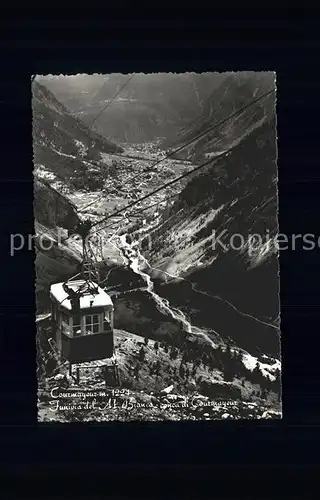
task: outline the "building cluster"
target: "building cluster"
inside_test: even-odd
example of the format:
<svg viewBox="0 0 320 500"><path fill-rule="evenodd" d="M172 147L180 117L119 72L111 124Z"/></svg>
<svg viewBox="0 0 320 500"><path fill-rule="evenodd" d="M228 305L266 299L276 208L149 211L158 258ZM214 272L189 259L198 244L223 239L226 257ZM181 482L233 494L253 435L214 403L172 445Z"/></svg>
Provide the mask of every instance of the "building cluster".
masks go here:
<svg viewBox="0 0 320 500"><path fill-rule="evenodd" d="M104 187L104 190L108 197L108 201L122 204L124 199L126 204L135 201L149 193L155 190L160 186L173 179L177 174L174 166L170 160L165 160L158 164L156 162L160 160L159 155L149 161L125 158L118 158L114 163L112 171L112 175L107 176ZM140 210L162 201L173 193L173 189L168 188L137 204L132 212L133 217L137 217ZM147 148L147 145L142 146Z"/></svg>

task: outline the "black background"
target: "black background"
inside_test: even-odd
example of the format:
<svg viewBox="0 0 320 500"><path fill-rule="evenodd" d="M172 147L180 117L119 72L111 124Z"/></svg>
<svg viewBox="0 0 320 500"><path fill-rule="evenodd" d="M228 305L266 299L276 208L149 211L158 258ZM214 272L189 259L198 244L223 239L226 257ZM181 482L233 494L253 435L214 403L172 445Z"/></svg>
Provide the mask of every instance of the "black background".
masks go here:
<svg viewBox="0 0 320 500"><path fill-rule="evenodd" d="M76 7L60 11L27 7L16 10L5 9L1 22L1 157L0 191L1 243L0 309L1 331L1 463L0 473L13 494L27 482L33 483L32 497L47 498L81 497L98 498L98 489L104 490L109 496L159 498L202 497L206 487L209 498L224 497L234 489L233 498L275 498L286 484L292 488L291 498L309 498L312 481L305 482L319 464L320 435L319 430L319 285L320 249L281 251L281 292L284 419L280 421L140 424L72 425L37 425L34 269L34 253L26 248L10 258L10 233L33 234L32 123L30 74L186 71L273 70L277 72L277 98L279 167L280 233L320 233L319 212L320 205L319 138L320 109L318 69L319 55L318 15L311 9L260 9L259 14L251 9L196 8L198 4L162 11L154 3L152 11L123 3L117 8Z"/></svg>

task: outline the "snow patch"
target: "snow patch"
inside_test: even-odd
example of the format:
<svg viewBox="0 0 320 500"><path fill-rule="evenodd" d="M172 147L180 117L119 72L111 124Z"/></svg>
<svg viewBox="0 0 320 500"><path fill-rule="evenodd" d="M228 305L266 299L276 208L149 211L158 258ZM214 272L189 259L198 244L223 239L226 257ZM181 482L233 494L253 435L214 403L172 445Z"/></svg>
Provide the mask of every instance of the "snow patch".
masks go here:
<svg viewBox="0 0 320 500"><path fill-rule="evenodd" d="M258 359L255 357L249 354L245 354L242 359L243 363L248 370L253 371L257 364L258 363L262 373L265 377L269 377L273 382L275 380L275 376L272 374L277 370L281 370L281 362L278 360L274 360L273 364L270 364L258 362Z"/></svg>
<svg viewBox="0 0 320 500"><path fill-rule="evenodd" d="M74 142L76 145L79 151L80 156L84 157L87 153L88 149L81 141L75 139Z"/></svg>

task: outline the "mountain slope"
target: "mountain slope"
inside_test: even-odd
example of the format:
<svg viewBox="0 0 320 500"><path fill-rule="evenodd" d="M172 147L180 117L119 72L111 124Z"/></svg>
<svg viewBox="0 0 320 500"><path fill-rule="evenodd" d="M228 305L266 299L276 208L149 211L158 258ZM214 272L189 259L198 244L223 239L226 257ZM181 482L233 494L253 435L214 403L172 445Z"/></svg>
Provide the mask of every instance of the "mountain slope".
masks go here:
<svg viewBox="0 0 320 500"><path fill-rule="evenodd" d="M46 87L35 81L33 85L33 142L35 167L53 173L56 178L71 186L77 187L79 183L92 185L93 190L95 186L95 182L101 186L105 173L101 159L101 153L122 152L121 148L90 130L80 121L71 116L67 109L62 105Z"/></svg>
<svg viewBox="0 0 320 500"><path fill-rule="evenodd" d="M202 324L215 330L225 338L229 337L251 352L263 352L272 355L279 353L279 340L276 320L279 314L278 256L272 240L277 233L277 191L276 140L275 115L267 117L227 155L219 158L203 172L192 179L182 192L178 200L151 234L152 244L148 256L151 266L162 271L157 273L162 280L164 276L172 284L160 287L160 293L185 308L186 313L191 309L193 318ZM261 238L260 245L258 240L250 240L250 235L256 234ZM182 277L188 281L175 280L171 277Z"/></svg>
<svg viewBox="0 0 320 500"><path fill-rule="evenodd" d="M79 220L75 205L65 196L64 191L68 194L75 189L89 189L94 190L102 187L106 177L106 167L101 157L101 153L122 152L121 148L92 132L81 122L73 118L64 107L45 86L34 81L33 86L33 124L34 170L34 211L36 235L36 285L37 303L44 310L49 304L48 287L54 282L65 279L77 271L81 258L81 254L78 248L69 243L64 244L63 240L67 234L67 230L75 227Z"/></svg>
<svg viewBox="0 0 320 500"><path fill-rule="evenodd" d="M35 178L34 187L34 210L35 220L39 223L49 228L62 227L68 229L72 229L79 222L79 218L77 214L76 207L64 196L47 182L39 178Z"/></svg>
<svg viewBox="0 0 320 500"><path fill-rule="evenodd" d="M225 381L221 368L203 362L195 365L191 360L186 360L181 351L171 349L167 343L157 343L151 340L145 341L144 337L118 329L114 331L122 391L106 389L102 370L104 362L86 363L82 365L79 385L68 373L68 363L62 364L57 375L56 363L52 360L40 364L41 373L38 393L39 399L38 408L40 421L58 421L65 422L94 420L95 421L116 420L120 421L197 420L256 418L281 418L280 407L275 390L276 384L271 383L268 392L257 390L257 384L242 377L238 377L232 381ZM88 399L98 398L96 407L88 409L86 405L75 407L75 400L70 393L88 391ZM62 392L69 393L62 401L49 401L48 395L53 388L60 386ZM38 325L38 335L41 340L38 344L39 351L46 352L49 347L45 332ZM43 380L46 371L48 378ZM214 399L211 397L214 390Z"/></svg>

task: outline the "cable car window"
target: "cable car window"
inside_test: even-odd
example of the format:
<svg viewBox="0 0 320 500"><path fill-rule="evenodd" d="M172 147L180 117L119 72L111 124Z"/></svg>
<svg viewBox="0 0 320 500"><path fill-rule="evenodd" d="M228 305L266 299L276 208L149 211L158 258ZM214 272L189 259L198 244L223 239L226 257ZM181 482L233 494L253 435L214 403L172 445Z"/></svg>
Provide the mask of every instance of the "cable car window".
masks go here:
<svg viewBox="0 0 320 500"><path fill-rule="evenodd" d="M75 315L73 317L73 337L80 336L82 332L81 331L80 317L81 316Z"/></svg>
<svg viewBox="0 0 320 500"><path fill-rule="evenodd" d="M99 333L100 329L99 320L99 315L89 315L85 317L86 331L88 334L93 333Z"/></svg>

